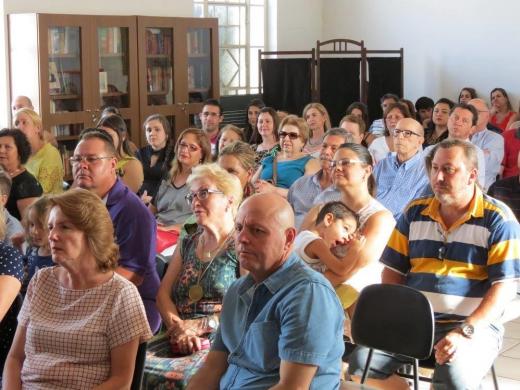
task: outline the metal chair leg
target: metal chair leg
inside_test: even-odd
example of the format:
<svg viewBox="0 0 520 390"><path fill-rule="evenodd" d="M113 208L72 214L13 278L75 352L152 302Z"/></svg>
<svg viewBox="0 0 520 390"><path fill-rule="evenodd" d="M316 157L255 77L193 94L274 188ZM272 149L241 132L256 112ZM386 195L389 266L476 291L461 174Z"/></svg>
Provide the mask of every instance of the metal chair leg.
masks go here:
<svg viewBox="0 0 520 390"><path fill-rule="evenodd" d="M361 380L361 384L363 384L367 378L370 367L372 357L373 353L373 349L369 349L369 351L366 363Z"/></svg>
<svg viewBox="0 0 520 390"><path fill-rule="evenodd" d="M418 367L419 367L418 363L418 359L414 359L413 369L413 373L414 379L413 377L414 383L414 388L415 390L419 390L419 380Z"/></svg>
<svg viewBox="0 0 520 390"><path fill-rule="evenodd" d="M494 365L494 363L491 367L491 372L494 385L495 390L499 390L498 380L497 377Z"/></svg>

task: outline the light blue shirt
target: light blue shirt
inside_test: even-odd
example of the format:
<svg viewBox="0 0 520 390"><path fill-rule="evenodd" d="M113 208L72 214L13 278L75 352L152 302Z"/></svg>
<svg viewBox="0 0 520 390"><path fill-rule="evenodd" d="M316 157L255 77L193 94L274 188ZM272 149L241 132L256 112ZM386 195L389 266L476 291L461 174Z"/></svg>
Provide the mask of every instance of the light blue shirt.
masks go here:
<svg viewBox="0 0 520 390"><path fill-rule="evenodd" d="M377 190L376 199L380 201L385 207L391 211L395 219L397 220L408 203L412 200L420 196L429 182L424 163L424 159L421 151L419 151L411 158L403 163L399 163L396 152L391 153L385 158L377 163L374 170L374 174Z"/></svg>
<svg viewBox="0 0 520 390"><path fill-rule="evenodd" d="M323 204L334 201L341 201L341 194L334 184L325 189L317 195L313 202L313 206L315 206L319 204Z"/></svg>
<svg viewBox="0 0 520 390"><path fill-rule="evenodd" d="M281 360L317 366L317 371L309 387L314 390L331 389L339 389L341 360L344 349L343 336L343 310L331 285L322 275L309 268L296 254L291 254L281 267L260 284L256 284L250 275L240 278L229 289L224 298L219 328L211 349L228 353L228 367L220 381L220 389L225 390L252 389L266 389L278 383L280 378L279 373Z"/></svg>
<svg viewBox="0 0 520 390"><path fill-rule="evenodd" d="M368 132L373 134L377 136L382 136L384 133L384 125L382 117L381 119L378 119L374 120L368 130Z"/></svg>
<svg viewBox="0 0 520 390"><path fill-rule="evenodd" d="M486 190L495 182L500 170L504 155L504 140L503 136L487 129L487 128L476 133L471 137L471 142L482 150L484 154L485 164L485 188Z"/></svg>

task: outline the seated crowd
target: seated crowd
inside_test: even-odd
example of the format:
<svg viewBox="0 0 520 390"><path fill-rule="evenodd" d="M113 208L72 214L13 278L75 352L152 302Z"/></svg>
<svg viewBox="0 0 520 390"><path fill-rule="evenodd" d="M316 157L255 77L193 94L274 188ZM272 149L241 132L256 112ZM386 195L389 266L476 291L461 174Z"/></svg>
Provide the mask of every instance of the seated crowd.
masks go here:
<svg viewBox="0 0 520 390"><path fill-rule="evenodd" d="M63 164L54 140L25 96L14 100L14 127L0 130L0 334L0 376L5 389L33 388L101 389L130 388L139 344L150 341L147 358L173 361L199 355L187 378L166 375L164 381L184 380L188 389L339 389L343 376L359 382L369 350L359 345L347 355L344 340L353 342L349 327L360 292L368 285L380 283L404 284L424 293L432 305L436 323L435 330L433 388L477 389L499 352L503 334L502 313L516 295L520 269L520 128L514 127L520 115L514 112L505 90L496 87L490 94L491 108L469 87L464 87L455 101L422 97L414 104L389 92L381 98L382 117L370 123L367 106L357 101L348 106L340 123L333 124L324 105L310 102L299 116L280 112L255 98L246 108L247 122L221 127L224 116L219 100L207 99L199 116L202 128L179 129L176 140L167 118L159 114L150 115L143 124L147 145L138 150L131 142L125 122L116 109L105 109L95 128L84 129L70 159L73 179L68 190L63 175ZM409 384L395 373L408 359L376 350L368 381L374 388L405 389ZM168 262L164 275L158 275L157 261L161 256ZM347 375L341 361L349 363ZM150 388L163 386L150 381Z"/></svg>

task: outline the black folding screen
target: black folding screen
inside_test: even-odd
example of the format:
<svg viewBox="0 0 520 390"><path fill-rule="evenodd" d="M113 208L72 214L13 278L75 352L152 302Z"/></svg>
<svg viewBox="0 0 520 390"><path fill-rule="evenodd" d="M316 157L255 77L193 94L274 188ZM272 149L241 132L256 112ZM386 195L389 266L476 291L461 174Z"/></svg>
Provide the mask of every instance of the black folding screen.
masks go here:
<svg viewBox="0 0 520 390"><path fill-rule="evenodd" d="M380 105L380 97L386 93L393 93L401 97L403 96L402 85L402 73L401 69L402 63L401 58L383 57L370 57L367 59L368 63L368 106L370 115L372 119L382 118L382 111Z"/></svg>
<svg viewBox="0 0 520 390"><path fill-rule="evenodd" d="M320 66L320 92L321 90L320 102L326 107L329 114L332 126L334 127L338 126L341 119L345 114L346 107L352 102L360 100L360 90L359 86L360 80L360 64L361 60L358 58L322 58Z"/></svg>
<svg viewBox="0 0 520 390"><path fill-rule="evenodd" d="M311 79L313 76L311 59L298 59L279 58L277 59L262 59L261 62L263 93L263 99L267 106L301 116L303 109L307 103L312 102Z"/></svg>

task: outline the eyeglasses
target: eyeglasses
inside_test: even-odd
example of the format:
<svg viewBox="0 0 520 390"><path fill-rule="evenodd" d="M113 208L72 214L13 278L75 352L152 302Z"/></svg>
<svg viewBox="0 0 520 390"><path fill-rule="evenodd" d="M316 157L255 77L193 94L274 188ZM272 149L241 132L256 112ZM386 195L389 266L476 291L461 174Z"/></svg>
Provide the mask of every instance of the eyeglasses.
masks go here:
<svg viewBox="0 0 520 390"><path fill-rule="evenodd" d="M419 134L410 130L405 130L397 129L397 128L393 130L393 135L394 137L398 137L399 135L403 135L404 138L409 138L413 135L420 137L422 137L423 136Z"/></svg>
<svg viewBox="0 0 520 390"><path fill-rule="evenodd" d="M300 137L301 136L297 133L291 132L280 131L278 134L280 139L284 139L288 135L291 140L294 140Z"/></svg>
<svg viewBox="0 0 520 390"><path fill-rule="evenodd" d="M222 191L210 189L202 189L196 192L192 192L184 196L187 202L191 207L191 205L196 197L199 201L207 200L206 199L208 198L209 194L224 194Z"/></svg>
<svg viewBox="0 0 520 390"><path fill-rule="evenodd" d="M189 144L185 142L181 142L177 145L180 150L184 149L188 149L189 152L195 152L201 149L201 148L196 145L192 144Z"/></svg>
<svg viewBox="0 0 520 390"><path fill-rule="evenodd" d="M80 164L81 162L85 162L90 165L95 163L100 160L107 159L111 159L115 157L109 156L83 156L77 155L69 158L69 161L73 164Z"/></svg>
<svg viewBox="0 0 520 390"><path fill-rule="evenodd" d="M331 161L329 166L333 169L337 167L338 165L342 169L349 167L357 163L363 164L366 163L358 159L350 159L346 158L348 159L342 159L335 161Z"/></svg>

